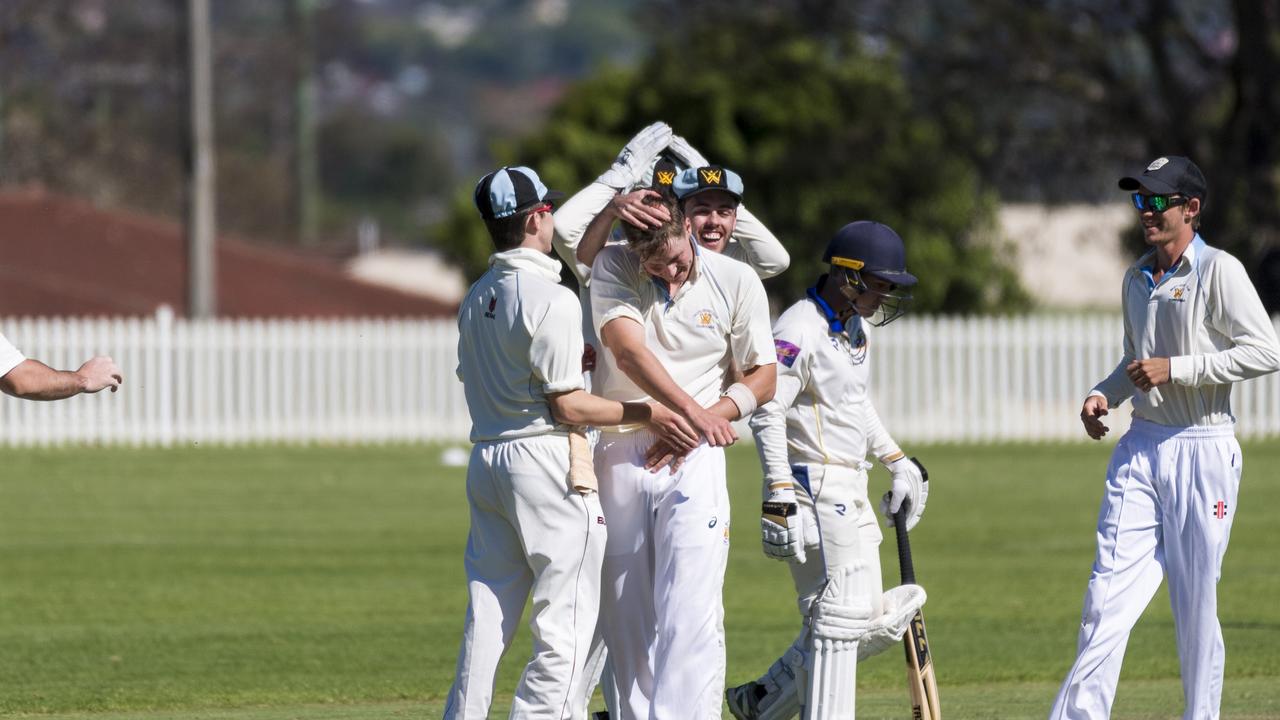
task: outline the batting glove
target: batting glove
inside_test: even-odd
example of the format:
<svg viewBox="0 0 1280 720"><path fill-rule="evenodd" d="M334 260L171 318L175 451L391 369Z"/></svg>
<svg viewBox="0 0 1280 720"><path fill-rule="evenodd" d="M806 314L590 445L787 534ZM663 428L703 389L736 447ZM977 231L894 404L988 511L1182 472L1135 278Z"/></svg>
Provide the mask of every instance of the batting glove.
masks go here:
<svg viewBox="0 0 1280 720"><path fill-rule="evenodd" d="M772 558L802 564L806 559L804 547L803 523L793 489L787 488L771 492L768 499L762 505L761 529L764 554Z"/></svg>
<svg viewBox="0 0 1280 720"><path fill-rule="evenodd" d="M924 510L928 493L928 486L918 466L909 458L903 457L885 465L892 475L892 490L884 495L880 503L880 510L886 519L886 525L891 527L895 524L894 515L907 501L906 530L910 531L919 521Z"/></svg>
<svg viewBox="0 0 1280 720"><path fill-rule="evenodd" d="M623 148L610 168L598 178L597 182L604 184L619 190L624 190L633 186L643 184L645 174L650 170L660 152L666 148L672 137L672 129L666 123L658 121L638 132Z"/></svg>
<svg viewBox="0 0 1280 720"><path fill-rule="evenodd" d="M687 167L696 168L706 166L710 164L708 160L682 137L677 135L672 135L669 148L671 153Z"/></svg>

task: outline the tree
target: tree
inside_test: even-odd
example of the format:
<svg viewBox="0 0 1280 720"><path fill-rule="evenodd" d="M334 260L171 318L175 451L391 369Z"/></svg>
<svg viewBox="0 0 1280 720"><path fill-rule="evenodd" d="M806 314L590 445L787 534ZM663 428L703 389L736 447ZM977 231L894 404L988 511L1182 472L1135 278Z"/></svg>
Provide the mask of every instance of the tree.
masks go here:
<svg viewBox="0 0 1280 720"><path fill-rule="evenodd" d="M1126 0L1040 0L956 0L946 3L906 0L893 4L856 3L870 11L868 29L901 51L917 103L935 117L963 119L949 125L950 132L970 134L961 145L1003 197L1070 201L1116 197L1115 180L1122 172L1161 154L1192 156L1205 172L1211 186L1204 219L1205 237L1239 256L1250 269L1270 310L1280 310L1280 144L1280 94L1271 91L1280 68L1280 3L1276 0Z"/></svg>
<svg viewBox="0 0 1280 720"><path fill-rule="evenodd" d="M816 34L810 31L811 16L739 9L731 26L691 10L685 26L668 26L648 58L632 71L607 69L571 89L541 131L495 153L504 162L535 166L550 186L572 192L598 176L632 133L655 119L665 120L713 160L740 172L746 184L745 201L785 243L792 255L792 269L769 282L769 289L790 299L799 296L821 271L821 255L829 238L842 224L859 219L877 219L897 229L907 242L909 267L923 279L916 293L918 309L934 312L974 312L1024 306L1027 301L992 237L995 196L983 186L974 163L953 147L939 122L913 112L912 96L894 55L870 53L854 32ZM483 270L489 244L465 191L436 239L474 275Z"/></svg>

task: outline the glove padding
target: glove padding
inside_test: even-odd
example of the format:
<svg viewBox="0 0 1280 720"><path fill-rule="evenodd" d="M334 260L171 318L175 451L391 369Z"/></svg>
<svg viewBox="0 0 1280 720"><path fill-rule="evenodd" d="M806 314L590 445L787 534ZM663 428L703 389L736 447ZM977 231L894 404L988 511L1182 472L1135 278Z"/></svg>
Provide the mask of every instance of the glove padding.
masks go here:
<svg viewBox="0 0 1280 720"><path fill-rule="evenodd" d="M804 548L803 521L793 490L774 491L762 505L761 525L763 550L766 555L774 559L801 564L805 562L806 557Z"/></svg>
<svg viewBox="0 0 1280 720"><path fill-rule="evenodd" d="M907 502L906 530L911 531L919 521L924 510L928 493L928 486L918 466L908 458L902 457L886 465L892 476L892 490L884 495L880 503L880 510L886 519L886 525L891 527L895 525L894 514Z"/></svg>
<svg viewBox="0 0 1280 720"><path fill-rule="evenodd" d="M693 168L704 167L710 164L708 160L695 148L686 141L683 137L676 135L672 135L670 139L669 152L683 163L686 168Z"/></svg>
<svg viewBox="0 0 1280 720"><path fill-rule="evenodd" d="M880 653L901 642L912 619L925 602L927 596L923 588L913 584L908 584L889 589L882 594L882 614L874 619L871 630L859 640L858 659L860 661Z"/></svg>
<svg viewBox="0 0 1280 720"><path fill-rule="evenodd" d="M620 190L643 184L646 173L650 172L651 168L659 154L666 148L672 137L672 128L664 122L658 121L641 130L624 146L611 167L596 180L598 182Z"/></svg>

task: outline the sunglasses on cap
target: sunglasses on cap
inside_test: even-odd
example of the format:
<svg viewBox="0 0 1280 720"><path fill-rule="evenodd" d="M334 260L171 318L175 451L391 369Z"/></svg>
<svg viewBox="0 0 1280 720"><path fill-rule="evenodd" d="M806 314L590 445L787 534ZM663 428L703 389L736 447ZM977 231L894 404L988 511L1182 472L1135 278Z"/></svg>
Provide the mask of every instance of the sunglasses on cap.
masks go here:
<svg viewBox="0 0 1280 720"><path fill-rule="evenodd" d="M1175 206L1182 205L1188 203L1188 198L1177 195L1146 195L1136 192L1131 195L1134 207L1141 212L1150 211L1161 213Z"/></svg>

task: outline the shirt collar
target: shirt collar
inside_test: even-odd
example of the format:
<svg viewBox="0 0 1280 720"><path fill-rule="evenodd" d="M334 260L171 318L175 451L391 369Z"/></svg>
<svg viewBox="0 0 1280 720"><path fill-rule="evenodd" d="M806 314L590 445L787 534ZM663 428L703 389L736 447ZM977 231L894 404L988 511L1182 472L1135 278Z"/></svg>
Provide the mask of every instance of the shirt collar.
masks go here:
<svg viewBox="0 0 1280 720"><path fill-rule="evenodd" d="M1161 277L1161 284L1168 278L1185 275L1198 268L1200 260L1206 246L1205 241L1197 232L1175 265ZM1141 256L1131 267L1130 272L1136 277L1145 278L1149 290L1154 288L1158 285L1154 281L1156 250L1153 248Z"/></svg>
<svg viewBox="0 0 1280 720"><path fill-rule="evenodd" d="M562 264L558 259L530 248L517 247L513 249L493 254L488 260L491 267L530 271L547 279L559 283Z"/></svg>

